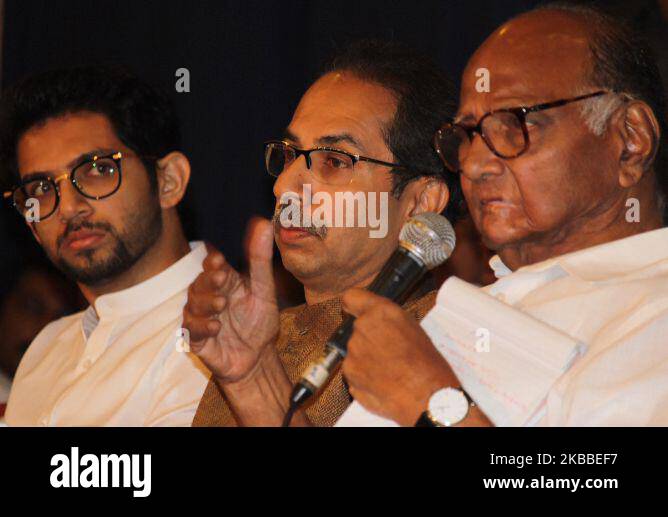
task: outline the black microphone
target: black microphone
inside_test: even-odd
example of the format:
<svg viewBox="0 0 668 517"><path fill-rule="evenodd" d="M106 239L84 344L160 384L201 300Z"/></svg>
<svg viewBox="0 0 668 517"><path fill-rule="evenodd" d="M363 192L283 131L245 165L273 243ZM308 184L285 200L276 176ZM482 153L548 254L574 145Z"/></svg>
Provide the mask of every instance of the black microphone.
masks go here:
<svg viewBox="0 0 668 517"><path fill-rule="evenodd" d="M455 246L455 233L449 221L441 215L431 212L418 215L409 219L402 228L399 238L399 246L387 262L372 284L367 289L372 292L402 304L427 271L443 263L451 254ZM283 425L287 426L294 412L326 384L332 374L347 354L347 344L353 330L354 317L348 315L328 340L325 347L326 351L325 355L306 370L292 391L289 410Z"/></svg>

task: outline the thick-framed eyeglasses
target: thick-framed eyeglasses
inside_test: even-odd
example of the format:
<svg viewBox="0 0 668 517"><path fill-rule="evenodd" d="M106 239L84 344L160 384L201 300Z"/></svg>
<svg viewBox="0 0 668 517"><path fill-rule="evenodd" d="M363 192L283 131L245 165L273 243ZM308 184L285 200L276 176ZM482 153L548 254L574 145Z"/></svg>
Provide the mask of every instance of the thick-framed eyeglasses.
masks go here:
<svg viewBox="0 0 668 517"><path fill-rule="evenodd" d="M331 185L342 186L347 185L352 181L354 168L357 163L362 161L393 168L405 168L401 165L346 152L338 149L323 147L305 150L296 147L284 141L273 140L264 143L265 153L265 164L267 172L272 176L277 177L299 157L303 155L305 159L307 168L320 183Z"/></svg>
<svg viewBox="0 0 668 517"><path fill-rule="evenodd" d="M528 114L559 107L575 102L615 92L601 90L591 93L571 98L558 100L526 107L519 107L494 110L483 115L475 126L468 126L452 122L444 124L436 133L434 139L435 148L442 161L449 170L456 173L461 172L461 163L468 155L471 145L476 133L480 136L490 151L500 158L509 159L518 157L529 149L530 141L526 118Z"/></svg>
<svg viewBox="0 0 668 517"><path fill-rule="evenodd" d="M24 217L28 210L34 207L34 203L28 200L37 200L39 209L39 221L44 220L54 213L59 205L60 197L59 183L63 180L69 181L80 194L86 198L96 200L107 198L117 192L121 185L122 176L121 169L121 161L124 156L122 152L115 152L107 155L96 155L78 164L69 170L62 171L54 177L44 174L24 180L11 190L4 192L3 197L10 200L19 213Z"/></svg>

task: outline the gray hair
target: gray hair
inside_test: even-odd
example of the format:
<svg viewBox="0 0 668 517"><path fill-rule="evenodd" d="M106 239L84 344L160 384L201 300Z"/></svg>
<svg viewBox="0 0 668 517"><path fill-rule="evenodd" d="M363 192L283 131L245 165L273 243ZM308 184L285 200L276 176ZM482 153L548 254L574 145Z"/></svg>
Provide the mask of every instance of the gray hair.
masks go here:
<svg viewBox="0 0 668 517"><path fill-rule="evenodd" d="M582 101L581 115L586 125L593 134L599 137L603 136L606 132L613 114L623 105L625 101L632 100L632 96L628 94L611 92L611 93L588 99ZM656 199L658 208L665 216L666 212L667 202L665 194L659 187L656 192ZM585 88L579 94L586 94Z"/></svg>
<svg viewBox="0 0 668 517"><path fill-rule="evenodd" d="M665 195L668 191L668 123L666 119L666 101L661 78L653 53L646 41L625 22L589 5L577 5L570 3L552 3L533 10L533 12L555 11L564 13L586 22L590 30L590 38L591 64L583 85L590 87L582 93L591 92L593 88L626 93L628 97L644 102L651 108L658 121L661 133L657 154L653 166L656 178L656 194L659 207L666 208ZM584 120L594 134L601 135L605 133L612 115L619 107L619 103L625 97L617 95L607 95L586 100L582 108ZM664 211L664 224L668 224L668 211Z"/></svg>
<svg viewBox="0 0 668 517"><path fill-rule="evenodd" d="M589 129L593 134L600 137L607 131L608 125L612 116L624 102L624 97L629 97L622 94L611 93L582 101L581 115ZM583 90L582 94L588 93Z"/></svg>

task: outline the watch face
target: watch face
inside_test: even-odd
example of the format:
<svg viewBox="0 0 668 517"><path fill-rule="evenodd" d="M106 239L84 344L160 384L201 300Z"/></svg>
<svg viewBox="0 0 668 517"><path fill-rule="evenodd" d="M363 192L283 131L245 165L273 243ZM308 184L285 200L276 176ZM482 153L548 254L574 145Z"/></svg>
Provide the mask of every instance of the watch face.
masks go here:
<svg viewBox="0 0 668 517"><path fill-rule="evenodd" d="M429 412L432 419L445 426L451 426L456 424L465 418L469 410L469 402L464 394L461 390L453 388L446 388L438 391L431 396L429 403Z"/></svg>

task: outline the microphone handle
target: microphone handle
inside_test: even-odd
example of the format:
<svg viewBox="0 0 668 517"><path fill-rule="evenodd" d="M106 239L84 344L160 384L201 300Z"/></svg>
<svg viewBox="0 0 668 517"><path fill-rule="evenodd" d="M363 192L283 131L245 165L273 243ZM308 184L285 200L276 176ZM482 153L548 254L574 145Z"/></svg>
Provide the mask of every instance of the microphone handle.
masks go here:
<svg viewBox="0 0 668 517"><path fill-rule="evenodd" d="M305 372L293 389L290 400L291 411L287 413L284 426L288 426L292 413L296 408L301 406L326 384L330 376L337 368L347 354L347 344L353 331L354 317L348 315L339 327L330 337L325 345L325 355L311 365ZM392 255L368 290L399 303L404 301L427 270L421 259L404 247L399 247Z"/></svg>
<svg viewBox="0 0 668 517"><path fill-rule="evenodd" d="M401 304L408 297L412 290L425 273L427 269L419 258L405 248L399 246L367 290ZM354 317L349 315L345 317L342 323L326 342L326 348L336 350L342 359L347 353L347 344L353 331Z"/></svg>

